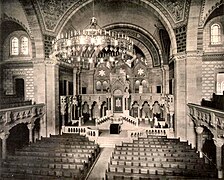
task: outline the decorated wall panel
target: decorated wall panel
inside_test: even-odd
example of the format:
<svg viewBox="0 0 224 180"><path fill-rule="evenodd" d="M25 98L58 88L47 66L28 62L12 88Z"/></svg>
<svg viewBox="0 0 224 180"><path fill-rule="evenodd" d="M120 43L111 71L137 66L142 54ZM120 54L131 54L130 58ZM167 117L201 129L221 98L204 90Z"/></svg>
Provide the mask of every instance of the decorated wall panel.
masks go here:
<svg viewBox="0 0 224 180"><path fill-rule="evenodd" d="M6 95L14 95L15 93L15 79L18 78L22 78L24 79L25 89L25 99L33 100L34 98L34 91L33 76L34 76L33 72L33 68L28 68L29 67L25 68L17 68L7 69L3 69L3 90Z"/></svg>

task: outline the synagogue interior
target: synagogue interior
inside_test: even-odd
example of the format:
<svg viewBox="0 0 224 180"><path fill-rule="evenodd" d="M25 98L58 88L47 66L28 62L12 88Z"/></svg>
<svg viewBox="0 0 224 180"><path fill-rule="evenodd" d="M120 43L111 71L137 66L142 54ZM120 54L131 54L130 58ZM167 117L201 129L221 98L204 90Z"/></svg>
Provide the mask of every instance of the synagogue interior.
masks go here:
<svg viewBox="0 0 224 180"><path fill-rule="evenodd" d="M224 179L224 19L224 0L0 0L0 179L6 180L23 179L34 180L38 179L63 180L147 180L212 179Z"/></svg>

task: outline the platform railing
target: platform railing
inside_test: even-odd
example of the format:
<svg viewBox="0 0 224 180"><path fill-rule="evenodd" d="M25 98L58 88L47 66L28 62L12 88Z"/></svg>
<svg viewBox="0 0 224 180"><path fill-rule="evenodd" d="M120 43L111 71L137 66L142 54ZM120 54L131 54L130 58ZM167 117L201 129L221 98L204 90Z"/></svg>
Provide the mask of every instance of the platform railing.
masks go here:
<svg viewBox="0 0 224 180"><path fill-rule="evenodd" d="M173 130L169 128L141 128L143 129L135 130L128 130L128 137L134 139L135 139L139 137L147 137L148 135L161 136L173 137L172 134L172 132Z"/></svg>
<svg viewBox="0 0 224 180"><path fill-rule="evenodd" d="M78 134L87 136L88 137L96 137L96 139L99 135L99 130L97 129L92 129L88 127L76 126L62 126L61 132L64 133Z"/></svg>
<svg viewBox="0 0 224 180"><path fill-rule="evenodd" d="M139 123L139 119L131 116L123 115L123 119L128 122L137 127L138 127Z"/></svg>
<svg viewBox="0 0 224 180"><path fill-rule="evenodd" d="M96 119L96 124L99 125L109 120L110 120L110 118L112 115L108 116L104 116L98 119Z"/></svg>

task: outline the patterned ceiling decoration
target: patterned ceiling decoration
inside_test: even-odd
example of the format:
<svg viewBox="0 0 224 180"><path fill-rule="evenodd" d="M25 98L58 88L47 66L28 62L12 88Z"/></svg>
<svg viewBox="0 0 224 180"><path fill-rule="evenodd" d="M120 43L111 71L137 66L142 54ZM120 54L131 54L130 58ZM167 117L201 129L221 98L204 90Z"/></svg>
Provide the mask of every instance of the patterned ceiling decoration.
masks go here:
<svg viewBox="0 0 224 180"><path fill-rule="evenodd" d="M206 0L203 0L202 6L200 14L200 17L199 26L204 26L205 23L210 14L217 8L223 4L224 4L224 1L222 0L214 0L210 1Z"/></svg>
<svg viewBox="0 0 224 180"><path fill-rule="evenodd" d="M85 6L86 3L90 2L90 0L35 0L34 3L35 8L36 8L39 13L40 20L44 26L42 30L51 31L55 31L56 28L63 16L66 16L66 12L72 12L78 8ZM190 1L191 0L144 0L146 1L140 0L128 0L127 2L138 4L145 7L149 9L150 4L153 4L155 6L165 15L172 25L175 28L182 25L187 23L187 18L189 13ZM102 4L105 1L110 1L108 0L102 0ZM151 8L150 6L150 10L152 10ZM67 17L68 19L68 15L67 13Z"/></svg>
<svg viewBox="0 0 224 180"><path fill-rule="evenodd" d="M167 10L169 14L172 18L175 23L180 23L178 22L186 21L188 17L190 6L190 0L158 0L159 3Z"/></svg>
<svg viewBox="0 0 224 180"><path fill-rule="evenodd" d="M54 29L59 21L62 17L65 12L71 7L74 6L75 9L82 6L82 4L88 1L89 0L36 0L37 4L36 4L40 11L42 18L46 30L50 31L54 31Z"/></svg>

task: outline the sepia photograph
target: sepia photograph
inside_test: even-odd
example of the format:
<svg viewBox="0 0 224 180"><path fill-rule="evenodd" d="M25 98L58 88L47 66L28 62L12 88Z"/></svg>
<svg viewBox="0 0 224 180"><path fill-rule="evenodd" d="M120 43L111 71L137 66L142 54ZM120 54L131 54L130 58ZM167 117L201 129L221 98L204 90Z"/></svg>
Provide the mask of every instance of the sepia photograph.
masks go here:
<svg viewBox="0 0 224 180"><path fill-rule="evenodd" d="M224 0L0 0L0 180L190 180L213 180L224 179L224 16Z"/></svg>

